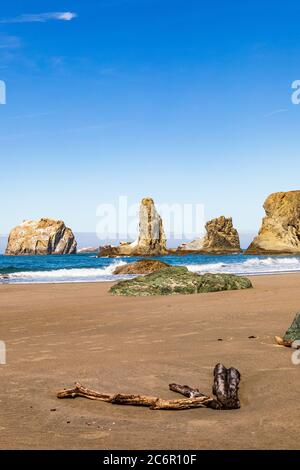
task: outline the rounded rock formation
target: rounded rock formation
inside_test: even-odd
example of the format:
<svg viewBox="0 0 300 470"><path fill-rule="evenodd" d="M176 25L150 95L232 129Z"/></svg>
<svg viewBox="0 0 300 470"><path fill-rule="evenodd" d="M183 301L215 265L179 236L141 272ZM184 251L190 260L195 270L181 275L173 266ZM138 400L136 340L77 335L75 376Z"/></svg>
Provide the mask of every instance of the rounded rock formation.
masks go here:
<svg viewBox="0 0 300 470"><path fill-rule="evenodd" d="M296 254L300 253L300 191L292 191L288 192L280 192L271 194L266 200L264 204L266 215L263 219L261 227L258 234L245 252L247 254Z"/></svg>
<svg viewBox="0 0 300 470"><path fill-rule="evenodd" d="M196 253L201 253L224 254L241 252L239 236L237 230L233 227L232 218L225 218L223 215L218 218L212 219L211 221L207 222L205 227L208 234L202 238L197 239L189 243L182 244L178 249L178 252L187 253L185 252Z"/></svg>
<svg viewBox="0 0 300 470"><path fill-rule="evenodd" d="M170 266L168 264L158 260L143 259L136 262L131 263L117 267L113 273L114 274L148 274Z"/></svg>
<svg viewBox="0 0 300 470"><path fill-rule="evenodd" d="M25 221L20 225L14 228L10 233L5 254L9 256L26 255L40 255L63 254L76 254L77 244L74 235L71 229L65 226L64 222L47 218L43 218L37 221Z"/></svg>

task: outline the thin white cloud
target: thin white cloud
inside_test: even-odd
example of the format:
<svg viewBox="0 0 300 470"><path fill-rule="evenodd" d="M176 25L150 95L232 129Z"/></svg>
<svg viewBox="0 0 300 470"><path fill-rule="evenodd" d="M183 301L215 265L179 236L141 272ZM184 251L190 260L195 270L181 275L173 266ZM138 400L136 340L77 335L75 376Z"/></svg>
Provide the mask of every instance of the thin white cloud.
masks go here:
<svg viewBox="0 0 300 470"><path fill-rule="evenodd" d="M270 117L277 114L283 113L288 111L288 109L278 109L264 115L264 117Z"/></svg>
<svg viewBox="0 0 300 470"><path fill-rule="evenodd" d="M21 23L42 22L46 22L52 20L70 21L75 18L77 14L73 12L48 12L50 13L28 14L24 14L17 17L11 18L6 18L0 19L0 23Z"/></svg>
<svg viewBox="0 0 300 470"><path fill-rule="evenodd" d="M58 13L57 15L57 19L62 20L69 21L73 19L77 16L76 13L72 12L65 12L61 13Z"/></svg>

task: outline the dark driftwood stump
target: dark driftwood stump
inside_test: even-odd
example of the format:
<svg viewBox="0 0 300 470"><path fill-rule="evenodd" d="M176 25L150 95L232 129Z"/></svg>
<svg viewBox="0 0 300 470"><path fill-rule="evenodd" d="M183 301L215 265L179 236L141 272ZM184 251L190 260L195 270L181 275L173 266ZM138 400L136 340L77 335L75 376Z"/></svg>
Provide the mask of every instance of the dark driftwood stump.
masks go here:
<svg viewBox="0 0 300 470"><path fill-rule="evenodd" d="M157 397L141 395L117 394L107 394L98 392L84 387L80 384L76 383L74 388L70 389L65 389L57 393L57 398L71 398L82 397L94 400L107 402L117 405L122 405L141 406L148 407L152 410L180 410L205 407L217 410L232 409L240 408L240 403L238 397L238 393L240 378L240 374L238 370L233 368L227 369L221 364L217 364L214 370L214 378L213 393L216 398L203 394L198 389L194 389L186 385L170 384L169 389L186 397L182 399L167 400Z"/></svg>
<svg viewBox="0 0 300 470"><path fill-rule="evenodd" d="M238 370L234 368L227 369L224 365L220 364L216 364L214 371L214 376L213 393L217 398L218 402L222 404L222 409L236 409L240 408L240 402L238 397L238 393L240 380L240 374Z"/></svg>

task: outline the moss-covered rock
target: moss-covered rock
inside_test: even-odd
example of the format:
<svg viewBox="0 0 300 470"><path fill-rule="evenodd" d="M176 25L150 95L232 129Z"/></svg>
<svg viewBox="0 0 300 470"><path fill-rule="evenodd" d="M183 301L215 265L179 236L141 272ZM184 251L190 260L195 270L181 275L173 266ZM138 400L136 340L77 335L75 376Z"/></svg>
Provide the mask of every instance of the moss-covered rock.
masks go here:
<svg viewBox="0 0 300 470"><path fill-rule="evenodd" d="M289 343L290 344L297 340L300 340L300 313L299 313L295 316L294 320L289 328L285 334L283 340L285 343Z"/></svg>
<svg viewBox="0 0 300 470"><path fill-rule="evenodd" d="M191 294L243 289L253 287L249 279L229 274L208 274L200 275L189 272L187 268L183 267L168 267L144 276L140 276L130 280L121 281L111 287L110 291L113 295L128 296L147 296L162 295L185 294Z"/></svg>

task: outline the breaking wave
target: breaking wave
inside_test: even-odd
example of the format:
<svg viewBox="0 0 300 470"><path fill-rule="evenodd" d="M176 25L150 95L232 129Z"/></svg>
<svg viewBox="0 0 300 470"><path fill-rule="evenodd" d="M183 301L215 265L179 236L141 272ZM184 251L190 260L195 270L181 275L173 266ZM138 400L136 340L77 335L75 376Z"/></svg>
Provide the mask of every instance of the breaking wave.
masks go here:
<svg viewBox="0 0 300 470"><path fill-rule="evenodd" d="M123 261L119 261L102 268L81 268L61 269L45 271L30 271L16 272L8 274L3 274L2 279L0 274L0 281L4 282L6 281L10 283L52 283L75 282L86 282L109 281L120 277L113 274L113 271L119 266L126 265L127 263ZM121 276L125 278L129 276Z"/></svg>
<svg viewBox="0 0 300 470"><path fill-rule="evenodd" d="M289 265L300 266L300 259L298 258L293 257L289 258L272 258L270 257L266 259L262 259L256 258L247 260L244 264L247 266L277 266L284 265L282 266Z"/></svg>
<svg viewBox="0 0 300 470"><path fill-rule="evenodd" d="M272 274L286 272L295 272L300 271L300 258L293 257L287 258L270 258L254 258L243 261L236 262L236 260L227 262L200 264L195 264L187 265L187 267L191 272L200 273L221 273L244 274L251 275Z"/></svg>
<svg viewBox="0 0 300 470"><path fill-rule="evenodd" d="M0 256L0 283L50 283L83 282L96 282L109 281L132 278L132 275L113 275L115 268L137 260L137 258L115 259L99 258L83 254L79 256L37 257L21 257L15 258ZM255 275L300 272L300 257L293 256L289 257L246 256L242 254L225 256L219 255L194 255L179 256L169 255L160 259L174 266L185 266L192 272L201 274L206 273L228 273L240 275Z"/></svg>
<svg viewBox="0 0 300 470"><path fill-rule="evenodd" d="M219 270L223 272L224 272L223 268L224 268L228 265L225 263L208 263L210 264L205 264L195 265L191 264L186 266L189 271L197 273L200 272L211 272L215 271L219 272Z"/></svg>

